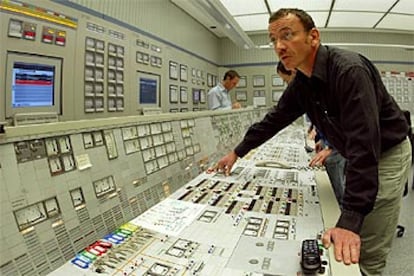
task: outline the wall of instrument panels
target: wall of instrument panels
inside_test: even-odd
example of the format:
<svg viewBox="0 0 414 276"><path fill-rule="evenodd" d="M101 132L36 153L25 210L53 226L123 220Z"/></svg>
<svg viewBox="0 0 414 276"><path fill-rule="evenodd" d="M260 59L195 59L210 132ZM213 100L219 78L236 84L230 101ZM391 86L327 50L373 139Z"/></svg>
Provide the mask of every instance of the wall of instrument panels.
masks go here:
<svg viewBox="0 0 414 276"><path fill-rule="evenodd" d="M265 110L247 110L231 113L201 113L131 117L68 123L58 123L21 128L8 128L7 133L0 141L0 180L3 186L1 216L1 255L0 274L8 275L37 273L43 276L68 261L89 244L113 231L171 194L195 177L223 153L223 149L230 149L245 131L247 126L263 117ZM223 135L232 139L222 140Z"/></svg>

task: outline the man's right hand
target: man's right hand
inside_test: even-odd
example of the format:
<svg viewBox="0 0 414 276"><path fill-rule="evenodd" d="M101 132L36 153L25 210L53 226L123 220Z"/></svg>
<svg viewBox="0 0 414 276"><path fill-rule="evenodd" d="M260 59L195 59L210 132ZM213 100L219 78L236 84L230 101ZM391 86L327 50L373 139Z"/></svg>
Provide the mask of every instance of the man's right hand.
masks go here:
<svg viewBox="0 0 414 276"><path fill-rule="evenodd" d="M219 160L214 166L207 169L207 173L216 172L224 172L226 176L230 175L230 174L232 167L236 161L237 161L238 157L234 151L232 151Z"/></svg>
<svg viewBox="0 0 414 276"><path fill-rule="evenodd" d="M332 149L325 148L317 153L311 160L309 164L310 167L319 166L320 166L324 165L326 160L331 153L332 151Z"/></svg>
<svg viewBox="0 0 414 276"><path fill-rule="evenodd" d="M347 265L358 263L360 258L360 254L361 240L359 235L353 232L343 228L335 227L336 228L331 228L325 231L322 238L322 241L325 248L329 248L332 243L334 247L334 253L336 261L341 262Z"/></svg>
<svg viewBox="0 0 414 276"><path fill-rule="evenodd" d="M234 102L232 105L232 109L240 109L241 108L241 104L238 102Z"/></svg>

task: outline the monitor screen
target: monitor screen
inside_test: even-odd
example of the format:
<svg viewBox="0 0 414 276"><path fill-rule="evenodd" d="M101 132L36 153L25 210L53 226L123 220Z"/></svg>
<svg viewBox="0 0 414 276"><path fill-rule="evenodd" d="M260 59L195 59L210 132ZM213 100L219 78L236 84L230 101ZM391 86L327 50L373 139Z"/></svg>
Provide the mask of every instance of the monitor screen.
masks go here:
<svg viewBox="0 0 414 276"><path fill-rule="evenodd" d="M141 71L137 71L137 103L138 107L160 107L160 75L155 74Z"/></svg>
<svg viewBox="0 0 414 276"><path fill-rule="evenodd" d="M54 102L55 65L35 64L20 62L14 62L12 73L12 108L37 107L42 107L53 106Z"/></svg>
<svg viewBox="0 0 414 276"><path fill-rule="evenodd" d="M140 98L140 104L156 104L157 102L157 81L154 79L147 78L141 77L139 81L140 91L140 95L139 100Z"/></svg>
<svg viewBox="0 0 414 276"><path fill-rule="evenodd" d="M194 104L198 104L200 101L200 90L198 89L194 89L192 90L193 98L193 102Z"/></svg>
<svg viewBox="0 0 414 276"><path fill-rule="evenodd" d="M62 58L48 56L32 55L14 52L7 53L6 76L6 82L5 105L6 107L5 118L12 118L17 114L23 113L27 114L34 113L48 113L61 114L62 72Z"/></svg>

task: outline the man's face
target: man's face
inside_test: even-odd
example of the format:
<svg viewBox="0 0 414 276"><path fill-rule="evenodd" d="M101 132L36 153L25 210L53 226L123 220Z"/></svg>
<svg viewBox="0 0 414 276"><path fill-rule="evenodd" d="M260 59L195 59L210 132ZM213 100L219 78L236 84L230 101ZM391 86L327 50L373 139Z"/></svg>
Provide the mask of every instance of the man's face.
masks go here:
<svg viewBox="0 0 414 276"><path fill-rule="evenodd" d="M268 27L269 37L273 44L276 53L286 68L290 70L297 68L302 69L301 66L309 69L308 67L312 68L312 64L309 64L314 61L311 57L316 44L315 36L316 28L306 32L300 20L296 15L288 14L288 15L270 23ZM319 39L318 35L317 39Z"/></svg>
<svg viewBox="0 0 414 276"><path fill-rule="evenodd" d="M234 79L230 79L229 77L225 80L224 85L224 87L229 91L235 87L236 87L239 81L239 78L237 77L232 78Z"/></svg>

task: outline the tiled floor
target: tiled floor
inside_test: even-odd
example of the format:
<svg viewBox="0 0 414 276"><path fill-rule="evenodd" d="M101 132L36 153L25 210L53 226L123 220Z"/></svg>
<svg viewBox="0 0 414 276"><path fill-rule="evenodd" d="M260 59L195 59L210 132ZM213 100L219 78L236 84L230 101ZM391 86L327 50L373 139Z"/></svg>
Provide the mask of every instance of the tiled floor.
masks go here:
<svg viewBox="0 0 414 276"><path fill-rule="evenodd" d="M388 258L387 266L382 276L414 276L414 190L410 187L409 192L407 196L403 198L402 208L400 216L400 224L405 226L405 232L403 237L394 239L392 250Z"/></svg>

